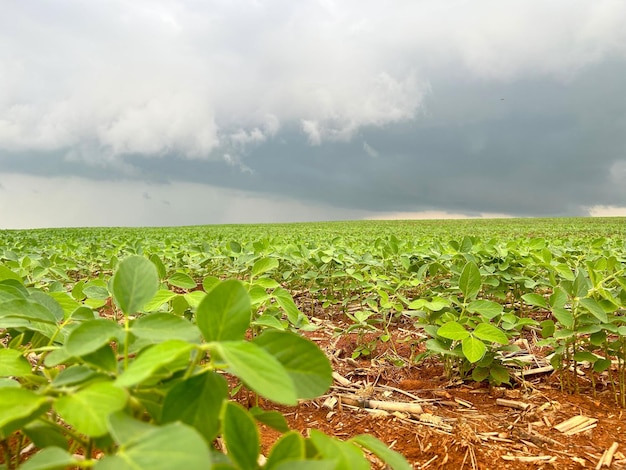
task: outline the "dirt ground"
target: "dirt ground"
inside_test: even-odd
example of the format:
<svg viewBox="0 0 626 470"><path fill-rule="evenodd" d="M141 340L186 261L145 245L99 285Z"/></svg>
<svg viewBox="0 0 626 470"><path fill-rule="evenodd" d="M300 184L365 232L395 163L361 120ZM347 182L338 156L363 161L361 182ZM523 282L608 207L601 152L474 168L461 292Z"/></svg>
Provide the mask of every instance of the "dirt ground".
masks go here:
<svg viewBox="0 0 626 470"><path fill-rule="evenodd" d="M262 402L261 407L282 411L291 427L306 435L313 428L343 439L362 433L372 434L403 455L417 469L533 469L626 468L626 411L615 404L611 389L596 384L595 398L586 376L579 377L580 393L573 395L561 391L558 375L550 371L527 376L506 387L492 387L485 383L450 381L445 377L442 365L433 358L415 364L411 359L420 350L419 333L411 324L396 325L393 330L393 341L374 341L381 333L337 333L347 329L339 313L330 318L313 318L319 329L305 334L325 351L333 365L335 380L327 395L312 401L302 402L295 408L277 406L269 402ZM529 367L540 370L548 364L531 338L522 342L524 355L535 359ZM263 449L265 453L279 436L278 432L262 427ZM368 343L375 348L368 354L352 359L353 351ZM385 468L372 456L372 468Z"/></svg>

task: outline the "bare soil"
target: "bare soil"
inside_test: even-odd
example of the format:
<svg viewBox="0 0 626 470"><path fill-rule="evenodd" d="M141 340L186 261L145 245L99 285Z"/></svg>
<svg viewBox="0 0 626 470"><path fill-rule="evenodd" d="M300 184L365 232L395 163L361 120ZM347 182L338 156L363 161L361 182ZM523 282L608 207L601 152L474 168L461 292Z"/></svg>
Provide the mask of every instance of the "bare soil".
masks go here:
<svg viewBox="0 0 626 470"><path fill-rule="evenodd" d="M586 376L579 377L579 394L561 392L558 374L554 372L539 373L517 380L512 386L496 387L485 383L465 382L446 378L441 362L431 358L416 363L412 358L424 348L419 341L421 333L409 322L391 325L392 340L385 342L379 339L381 332L347 333L347 317L339 311L330 315L326 309L323 318L312 318L318 329L305 334L331 358L336 380L327 394L315 400L302 402L294 408L279 406L262 400L261 407L282 411L291 427L306 436L313 428L345 440L362 432L372 434L406 457L415 469L533 469L626 468L626 410L616 405L612 391L600 382L594 393ZM523 353L536 356L535 368L546 365L542 350L536 346L534 335L528 334ZM277 432L262 426L262 444L264 455L279 436ZM581 426L562 433L571 418L582 422ZM352 358L354 352L362 350L364 345L372 347L370 354ZM385 468L372 455L372 468ZM245 402L245 391L237 396Z"/></svg>

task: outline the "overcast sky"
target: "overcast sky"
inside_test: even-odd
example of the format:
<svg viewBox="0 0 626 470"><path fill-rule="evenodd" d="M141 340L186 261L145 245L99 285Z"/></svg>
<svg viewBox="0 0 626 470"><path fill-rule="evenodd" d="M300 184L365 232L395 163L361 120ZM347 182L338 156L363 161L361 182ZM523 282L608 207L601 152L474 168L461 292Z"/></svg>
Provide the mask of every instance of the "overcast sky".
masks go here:
<svg viewBox="0 0 626 470"><path fill-rule="evenodd" d="M0 228L102 225L162 225L410 217L626 215L626 2L619 0L403 0L275 0L105 0L5 0L0 17Z"/></svg>

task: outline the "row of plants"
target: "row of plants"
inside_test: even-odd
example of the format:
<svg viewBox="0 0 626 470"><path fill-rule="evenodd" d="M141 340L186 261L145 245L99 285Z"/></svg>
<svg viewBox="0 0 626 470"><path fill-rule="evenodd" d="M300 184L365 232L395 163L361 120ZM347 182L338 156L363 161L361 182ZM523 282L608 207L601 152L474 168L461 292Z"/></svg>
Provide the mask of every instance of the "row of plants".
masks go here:
<svg viewBox="0 0 626 470"><path fill-rule="evenodd" d="M227 377L235 378L259 396L283 405L294 405L300 400L314 398L327 392L332 380L329 361L314 344L289 330L305 321L288 293L261 275L275 264L270 261L257 262L247 285L238 280L203 279L204 289L175 295L159 277L161 265L138 255L125 258L105 285L83 283L66 293L25 286L16 274L5 269L0 285L0 332L3 346L0 350L0 444L5 468L58 469L71 467L105 469L167 469L180 465L193 469L285 469L304 464L307 468L334 469L370 468L363 451L374 453L394 469L410 469L404 458L370 435L358 435L344 442L314 430L306 437L289 429L282 414L257 407L247 409L232 400ZM258 423L263 423L283 433L262 463ZM262 300L250 293L264 286L283 314L254 314ZM102 297L109 291L115 306L97 310L77 300L90 300L85 291L91 288ZM23 463L22 453L32 443L39 450ZM177 298L185 299L192 314L176 310ZM176 275L176 283L191 286L191 280ZM222 447L214 446L218 437Z"/></svg>
<svg viewBox="0 0 626 470"><path fill-rule="evenodd" d="M408 322L425 335L426 351L414 358L437 357L449 376L501 384L510 382L509 353L516 349L515 340L531 329L541 335L565 391L577 392L580 367L595 381L600 375L612 387L616 402L626 407L626 326L622 320L626 307L626 249L622 219L562 219L547 221L370 222L252 226L189 227L168 229L67 229L1 232L0 271L0 334L5 334L0 364L6 365L1 388L26 390L46 399L25 421L12 421L2 438L9 463L18 460L7 441L19 430L19 446L34 439L25 430L35 422L50 421L66 429L75 426L58 408L58 403L98 381L125 390L124 409L105 413L104 440L75 429L76 439L59 429L65 437L64 456L73 458L78 447L86 454L97 447L113 459L125 447L108 421L121 413L158 428L175 423L163 420L163 411L170 388L192 386L199 377L221 380L225 369L262 396L281 396L262 388L234 362L278 340L305 345L294 332L312 327L307 317L317 314L315 308L298 308L291 295L304 295L309 306L342 315L350 326L337 334L381 330L375 341L389 341L395 324ZM246 298L247 320L237 328L251 338L237 355L220 344L234 340L209 335L206 318L221 318L208 304L222 305L213 296L227 288L234 289L229 296ZM114 281L121 277L127 259L156 272L156 291L128 310ZM144 355L168 341L179 341L172 351L155 349L155 356L172 358L181 347L180 367L156 363L144 381L128 385L118 380ZM339 441L347 456L364 447L399 466L403 464L371 438L362 436L347 444ZM213 432L202 435L209 451L216 435L224 436L225 398L221 395L215 399L223 405L213 412ZM326 459L321 449L323 436L302 441L306 452L295 458ZM71 345L86 341L72 332L84 329L98 348L76 352ZM86 380L56 387L67 369L86 373ZM371 337L355 352L365 356L375 349ZM295 381L302 381L303 365L286 373ZM212 454L210 458L227 467L241 464ZM269 415L258 410L246 412L258 421ZM321 385L308 392L310 397L324 392ZM180 338L164 334L180 328ZM329 367L325 371L326 388L330 382ZM183 426L195 426L181 418ZM94 465L88 458L81 465ZM50 447L38 441L37 448Z"/></svg>

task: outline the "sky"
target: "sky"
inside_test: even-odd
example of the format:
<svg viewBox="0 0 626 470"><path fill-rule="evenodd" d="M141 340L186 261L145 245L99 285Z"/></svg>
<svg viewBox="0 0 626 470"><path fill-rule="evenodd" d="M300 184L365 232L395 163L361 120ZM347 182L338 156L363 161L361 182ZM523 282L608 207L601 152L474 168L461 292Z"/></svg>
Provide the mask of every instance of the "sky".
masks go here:
<svg viewBox="0 0 626 470"><path fill-rule="evenodd" d="M392 0L385 2L370 0L132 0L6 0L0 18L0 229L75 226L154 226L361 219L626 215L626 3L621 0Z"/></svg>

